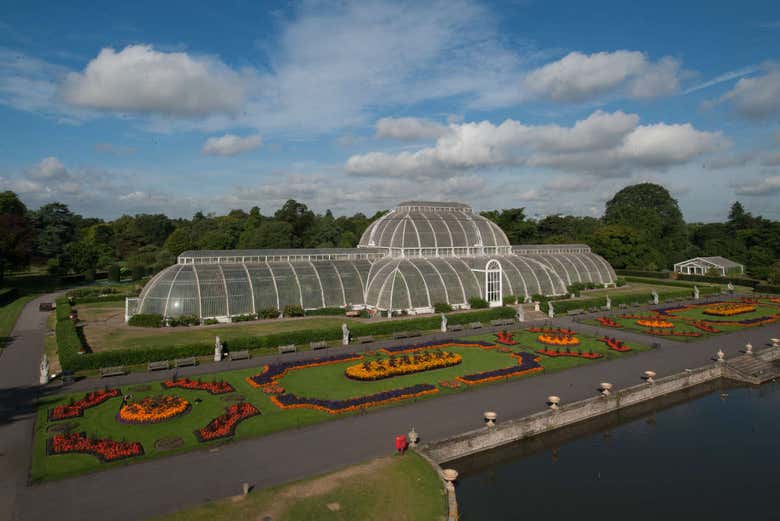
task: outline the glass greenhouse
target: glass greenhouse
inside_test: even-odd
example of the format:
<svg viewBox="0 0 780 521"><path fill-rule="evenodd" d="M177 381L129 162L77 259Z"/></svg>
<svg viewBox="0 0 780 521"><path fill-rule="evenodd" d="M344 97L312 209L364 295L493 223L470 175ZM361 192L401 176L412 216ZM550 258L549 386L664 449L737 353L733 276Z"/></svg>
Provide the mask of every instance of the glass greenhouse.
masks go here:
<svg viewBox="0 0 780 521"><path fill-rule="evenodd" d="M512 295L527 301L533 294L560 295L567 293L567 286L577 282L590 282L606 286L614 284L616 276L612 267L586 245L510 245L506 235L496 224L474 212L469 206L460 203L408 202L400 205L370 225L363 234L356 249L315 249L188 251L181 254L176 264L165 269L150 279L138 298L127 301L127 318L137 313L152 313L170 317L186 315L227 320L232 316L257 313L268 308L284 309L286 305L298 305L308 310L326 307L419 313L432 312L436 303L447 303L456 308L468 308L469 298L481 297L494 306L501 305L505 296Z"/></svg>

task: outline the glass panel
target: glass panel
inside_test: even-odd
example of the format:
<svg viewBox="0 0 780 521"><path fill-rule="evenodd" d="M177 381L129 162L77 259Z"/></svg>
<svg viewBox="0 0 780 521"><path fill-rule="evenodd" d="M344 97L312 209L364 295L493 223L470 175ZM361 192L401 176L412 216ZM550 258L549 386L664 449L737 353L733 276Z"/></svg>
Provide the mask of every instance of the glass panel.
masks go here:
<svg viewBox="0 0 780 521"><path fill-rule="evenodd" d="M253 289L256 313L264 309L271 307L278 307L276 291L273 278L269 269L265 264L247 264L247 269L250 275Z"/></svg>
<svg viewBox="0 0 780 521"><path fill-rule="evenodd" d="M317 274L312 266L309 262L292 262L295 273L296 272L301 289L304 309L311 309L323 307L323 294Z"/></svg>
<svg viewBox="0 0 780 521"><path fill-rule="evenodd" d="M203 317L227 316L227 310L224 280L219 265L212 265L202 264L195 267L201 291L201 307Z"/></svg>
<svg viewBox="0 0 780 521"><path fill-rule="evenodd" d="M333 265L340 275L346 297L346 301L347 305L364 305L363 287L358 269L352 261L334 261Z"/></svg>
<svg viewBox="0 0 780 521"><path fill-rule="evenodd" d="M193 315L200 316L200 304L198 298L198 290L195 277L192 266L182 266L176 277L171 290L166 313L169 316Z"/></svg>
<svg viewBox="0 0 780 521"><path fill-rule="evenodd" d="M287 262L277 262L273 263L268 263L277 286L279 295L280 312L287 305L301 305L301 301L298 284L295 275Z"/></svg>
<svg viewBox="0 0 780 521"><path fill-rule="evenodd" d="M331 261L314 261L313 264L319 276L322 286L324 294L326 307L341 307L345 305L345 293L347 292L342 290L342 282L339 274Z"/></svg>
<svg viewBox="0 0 780 521"><path fill-rule="evenodd" d="M229 311L231 315L251 314L253 311L253 298L246 272L241 264L223 264L222 266L227 286Z"/></svg>

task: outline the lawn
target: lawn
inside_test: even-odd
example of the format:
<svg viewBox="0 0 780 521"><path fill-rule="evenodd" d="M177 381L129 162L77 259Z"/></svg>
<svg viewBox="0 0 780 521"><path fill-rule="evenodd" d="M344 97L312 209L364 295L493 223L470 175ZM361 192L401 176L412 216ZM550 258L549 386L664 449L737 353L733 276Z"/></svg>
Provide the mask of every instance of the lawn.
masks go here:
<svg viewBox="0 0 780 521"><path fill-rule="evenodd" d="M445 493L439 476L425 460L412 452L400 457L387 457L343 469L339 471L285 485L251 492L246 497L238 496L213 502L158 519L158 521L253 521L267 519L278 521L436 521L445 519L447 510Z"/></svg>
<svg viewBox="0 0 780 521"><path fill-rule="evenodd" d="M120 393L133 395L131 401L162 395L174 395L188 401L192 407L187 414L158 423L144 425L119 423L117 414L122 403L121 396L114 397L94 407L85 409L82 417L53 421L48 420L48 411L56 406L82 399L85 393L44 398L40 405L37 418L32 480L41 481L157 457L232 440L258 436L351 414L363 414L367 406L340 413L312 408L280 408L263 389L249 384L246 377L262 374L262 368L216 373L203 378L204 382L225 381L232 385L236 392L224 395L212 395L205 391L177 388L165 390L160 382L122 388ZM287 395L324 400L344 400L423 384L427 385L428 395L383 401L382 407L463 391L470 386L455 378L496 370L518 368L520 363L516 353L536 367L540 364L547 371L556 371L598 361L575 357L551 357L537 354L521 356L546 346L537 340L538 334L523 330L513 331L517 345L508 347L495 344L495 334L485 334L464 338L462 342L481 341L487 345L461 346L445 346L441 349L460 355L462 359L458 365L371 381L359 381L345 377L345 370L351 366L389 358L389 354L377 352L350 360L290 370L273 380ZM93 455L75 454L46 455L46 440L60 424L69 424L68 432L85 432L89 437L142 443L145 455L103 464ZM224 412L238 395L262 412L239 423L234 436L225 438L221 441L199 442L194 432ZM604 343L582 334L576 334L580 342L576 349L598 353L609 359L627 355L609 349ZM172 437L180 439L180 447L158 447L157 441ZM644 346L630 345L633 352L648 349ZM417 352L437 352L429 347Z"/></svg>
<svg viewBox="0 0 780 521"><path fill-rule="evenodd" d="M4 347L9 340L15 324L19 317L25 305L35 298L34 294L20 297L4 306L0 307L0 348Z"/></svg>
<svg viewBox="0 0 780 521"><path fill-rule="evenodd" d="M677 333L694 334L698 336L662 336L667 339L682 341L692 341L703 337L727 333L755 326L780 320L780 299L761 299L749 300L755 306L755 310L726 317L712 315L704 312L716 304L708 303L670 306L657 311L634 313L629 311L612 315L608 317L625 329L652 335L649 328L638 324L636 320L645 319L660 319L674 326L654 329ZM589 319L585 323L602 327L606 325L595 319ZM702 322L715 330L707 331L693 324Z"/></svg>

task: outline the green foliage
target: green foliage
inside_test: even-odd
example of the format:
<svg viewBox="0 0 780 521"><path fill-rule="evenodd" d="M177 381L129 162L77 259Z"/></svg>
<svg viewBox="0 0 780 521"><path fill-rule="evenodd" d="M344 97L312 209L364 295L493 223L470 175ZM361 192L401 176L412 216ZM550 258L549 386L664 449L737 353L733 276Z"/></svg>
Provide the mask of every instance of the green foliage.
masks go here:
<svg viewBox="0 0 780 521"><path fill-rule="evenodd" d="M505 295L503 298L503 304L504 306L515 305L518 301L518 297L514 295Z"/></svg>
<svg viewBox="0 0 780 521"><path fill-rule="evenodd" d="M627 282L625 277L617 277L615 283L617 287L621 287L626 285L626 281Z"/></svg>
<svg viewBox="0 0 780 521"><path fill-rule="evenodd" d="M300 305L289 304L284 307L283 313L285 317L301 317L305 314L303 309Z"/></svg>
<svg viewBox="0 0 780 521"><path fill-rule="evenodd" d="M479 297L472 297L468 299L469 306L473 309L481 309L488 308L489 304L486 300Z"/></svg>
<svg viewBox="0 0 780 521"><path fill-rule="evenodd" d="M774 285L780 285L780 261L775 261L772 265L768 270L767 279L768 283Z"/></svg>
<svg viewBox="0 0 780 521"><path fill-rule="evenodd" d="M119 265L113 263L108 270L108 280L114 282L119 282L121 278L121 271Z"/></svg>
<svg viewBox="0 0 780 521"><path fill-rule="evenodd" d="M258 314L261 318L265 319L269 319L278 318L279 314L280 314L279 310L275 307L271 306L272 307L267 307L260 310Z"/></svg>
<svg viewBox="0 0 780 521"><path fill-rule="evenodd" d="M130 264L129 268L132 280L135 281L139 280L145 276L146 270L144 266L140 264Z"/></svg>
<svg viewBox="0 0 780 521"><path fill-rule="evenodd" d="M445 302L439 302L434 304L434 309L435 313L447 313L452 311L452 306Z"/></svg>
<svg viewBox="0 0 780 521"><path fill-rule="evenodd" d="M200 325L200 320L197 316L193 315L182 315L178 317L172 317L167 320L169 327L188 326Z"/></svg>
<svg viewBox="0 0 780 521"><path fill-rule="evenodd" d="M650 271L636 270L620 269L616 269L616 273L619 275L638 277L656 278L663 279L670 279L673 273L669 271Z"/></svg>
<svg viewBox="0 0 780 521"><path fill-rule="evenodd" d="M9 191L0 192L0 282L2 282L6 271L26 267L29 262L33 249L34 230L31 221L28 216L26 207L13 192Z"/></svg>
<svg viewBox="0 0 780 521"><path fill-rule="evenodd" d="M761 293L765 293L780 294L780 285L774 285L760 284L755 286L754 291Z"/></svg>
<svg viewBox="0 0 780 521"><path fill-rule="evenodd" d="M341 316L345 315L346 311L344 308L334 307L328 307L312 310L306 310L305 313L306 316Z"/></svg>
<svg viewBox="0 0 780 521"><path fill-rule="evenodd" d="M163 319L162 315L158 314L136 314L131 317L128 321L128 325L138 327L148 327L157 328L162 327L163 323Z"/></svg>
<svg viewBox="0 0 780 521"><path fill-rule="evenodd" d="M0 288L0 307L18 298L19 294L18 289L14 287L10 288Z"/></svg>
<svg viewBox="0 0 780 521"><path fill-rule="evenodd" d="M725 277L726 278L720 276L714 277L699 275L677 274L677 279L679 280L714 283L719 284L728 284L730 281L733 285L737 285L754 287L762 282L760 280L747 278Z"/></svg>
<svg viewBox="0 0 780 521"><path fill-rule="evenodd" d="M219 321L217 319L213 318L207 318L203 320L203 325L214 325L219 323Z"/></svg>
<svg viewBox="0 0 780 521"><path fill-rule="evenodd" d="M581 291L588 289L594 289L598 286L594 283L590 282L585 283L581 282L577 282L572 284L567 287L567 292L576 296L580 296Z"/></svg>
<svg viewBox="0 0 780 521"><path fill-rule="evenodd" d="M257 315L249 314L242 314L244 315L239 315L231 317L231 322L244 322L257 320Z"/></svg>

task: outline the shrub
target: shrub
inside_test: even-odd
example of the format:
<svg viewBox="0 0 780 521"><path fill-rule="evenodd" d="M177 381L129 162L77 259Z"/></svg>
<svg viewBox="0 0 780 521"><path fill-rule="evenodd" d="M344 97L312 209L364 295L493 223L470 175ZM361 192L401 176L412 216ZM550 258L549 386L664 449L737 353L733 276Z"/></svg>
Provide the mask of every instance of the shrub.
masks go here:
<svg viewBox="0 0 780 521"><path fill-rule="evenodd" d="M115 282L119 282L121 278L121 272L120 267L116 264L112 264L108 269L108 274L107 276L108 280Z"/></svg>
<svg viewBox="0 0 780 521"><path fill-rule="evenodd" d="M7 304L16 299L19 295L17 288L2 288L0 291L0 306Z"/></svg>
<svg viewBox="0 0 780 521"><path fill-rule="evenodd" d="M508 305L513 305L517 303L518 301L518 297L514 295L507 295L503 297L503 305L507 306Z"/></svg>
<svg viewBox="0 0 780 521"><path fill-rule="evenodd" d="M626 283L627 279L624 277L617 277L615 283L617 287L621 287L626 285Z"/></svg>
<svg viewBox="0 0 780 521"><path fill-rule="evenodd" d="M136 314L131 317L128 321L128 325L132 326L141 327L153 327L157 328L162 327L163 323L163 316L159 314Z"/></svg>
<svg viewBox="0 0 780 521"><path fill-rule="evenodd" d="M306 310L304 315L311 316L339 316L344 315L346 311L344 308L334 307L326 307L318 309L310 310Z"/></svg>
<svg viewBox="0 0 780 521"><path fill-rule="evenodd" d="M490 307L486 300L479 297L472 297L468 299L469 306L473 309L482 309Z"/></svg>
<svg viewBox="0 0 780 521"><path fill-rule="evenodd" d="M219 323L219 321L217 319L213 318L208 318L203 320L203 324L206 325L214 325Z"/></svg>
<svg viewBox="0 0 780 521"><path fill-rule="evenodd" d="M266 319L278 318L279 314L279 310L275 307L271 306L272 307L267 307L262 309L258 314L261 318Z"/></svg>
<svg viewBox="0 0 780 521"><path fill-rule="evenodd" d="M439 302L434 304L434 311L437 313L447 313L452 311L452 307L450 304L443 302Z"/></svg>
<svg viewBox="0 0 780 521"><path fill-rule="evenodd" d="M144 266L140 264L131 264L129 268L132 280L135 281L140 280L144 276L146 271Z"/></svg>
<svg viewBox="0 0 780 521"><path fill-rule="evenodd" d="M241 314L243 315L238 315L231 317L231 322L241 322L252 321L257 319L257 315L251 314Z"/></svg>
<svg viewBox="0 0 780 521"><path fill-rule="evenodd" d="M759 284L755 286L754 291L761 293L765 293L780 294L780 285Z"/></svg>
<svg viewBox="0 0 780 521"><path fill-rule="evenodd" d="M196 325L200 324L200 320L197 316L193 315L182 315L178 317L171 317L168 319L168 323L171 327L184 326L189 326Z"/></svg>
<svg viewBox="0 0 780 521"><path fill-rule="evenodd" d="M284 311L283 313L285 317L300 317L304 316L304 311L302 307L298 305L289 304L284 307Z"/></svg>
<svg viewBox="0 0 780 521"><path fill-rule="evenodd" d="M638 270L620 269L615 270L618 275L643 277L656 278L667 279L672 278L673 272L667 271L656 271Z"/></svg>

